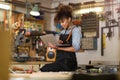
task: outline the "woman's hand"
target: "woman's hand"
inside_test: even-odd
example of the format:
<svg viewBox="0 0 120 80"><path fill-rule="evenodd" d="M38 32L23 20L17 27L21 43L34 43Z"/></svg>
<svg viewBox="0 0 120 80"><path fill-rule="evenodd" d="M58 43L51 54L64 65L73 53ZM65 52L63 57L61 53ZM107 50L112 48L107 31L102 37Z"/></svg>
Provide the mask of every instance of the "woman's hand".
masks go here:
<svg viewBox="0 0 120 80"><path fill-rule="evenodd" d="M54 49L57 49L57 46L52 44L53 43L48 42L48 46Z"/></svg>
<svg viewBox="0 0 120 80"><path fill-rule="evenodd" d="M60 45L61 44L64 42L61 40L58 41Z"/></svg>

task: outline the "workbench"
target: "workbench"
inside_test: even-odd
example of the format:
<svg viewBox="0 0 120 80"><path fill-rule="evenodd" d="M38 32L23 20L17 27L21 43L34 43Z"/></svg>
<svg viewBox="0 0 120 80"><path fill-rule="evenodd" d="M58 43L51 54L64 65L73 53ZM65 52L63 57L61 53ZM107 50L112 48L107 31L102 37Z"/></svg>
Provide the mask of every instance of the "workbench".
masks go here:
<svg viewBox="0 0 120 80"><path fill-rule="evenodd" d="M28 74L12 74L14 73L10 74L10 79L8 80L71 80L72 74L72 72L34 72L36 73Z"/></svg>

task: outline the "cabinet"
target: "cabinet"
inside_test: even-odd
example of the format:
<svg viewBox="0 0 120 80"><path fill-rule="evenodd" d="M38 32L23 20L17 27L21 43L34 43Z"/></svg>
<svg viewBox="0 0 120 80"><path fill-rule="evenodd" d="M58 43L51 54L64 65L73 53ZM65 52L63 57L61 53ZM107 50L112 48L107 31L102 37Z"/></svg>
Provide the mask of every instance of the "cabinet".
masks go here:
<svg viewBox="0 0 120 80"><path fill-rule="evenodd" d="M91 12L89 13L83 14L81 17L81 26L82 32L84 37L98 37L99 35L99 20L98 16L95 12ZM88 34L87 35L87 33L88 33ZM91 35L90 36L90 34L91 34Z"/></svg>
<svg viewBox="0 0 120 80"><path fill-rule="evenodd" d="M82 45L82 49L87 50L97 50L97 38L87 37L89 38L82 38L81 45Z"/></svg>

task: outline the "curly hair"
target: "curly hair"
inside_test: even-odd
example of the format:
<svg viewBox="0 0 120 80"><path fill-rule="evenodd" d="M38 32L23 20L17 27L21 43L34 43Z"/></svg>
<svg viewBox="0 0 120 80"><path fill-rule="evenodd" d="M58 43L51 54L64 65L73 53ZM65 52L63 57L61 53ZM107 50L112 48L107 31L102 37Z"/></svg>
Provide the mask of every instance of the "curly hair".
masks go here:
<svg viewBox="0 0 120 80"><path fill-rule="evenodd" d="M72 7L67 5L63 5L59 7L57 11L56 15L54 19L54 22L57 23L60 21L58 20L63 20L64 18L68 18L66 19L71 18L72 20Z"/></svg>

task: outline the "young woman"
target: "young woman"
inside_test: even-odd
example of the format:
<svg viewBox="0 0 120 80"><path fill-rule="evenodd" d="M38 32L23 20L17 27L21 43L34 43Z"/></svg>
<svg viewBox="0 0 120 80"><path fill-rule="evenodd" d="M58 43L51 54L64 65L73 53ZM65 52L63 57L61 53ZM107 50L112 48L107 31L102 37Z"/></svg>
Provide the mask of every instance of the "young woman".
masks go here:
<svg viewBox="0 0 120 80"><path fill-rule="evenodd" d="M75 52L77 52L80 48L81 32L80 27L77 26L72 24L72 8L70 6L64 5L62 6L61 6L57 12L57 13L54 19L55 23L58 23L62 28L62 32L61 30L60 35L59 42L62 44L68 44L68 46L56 46L50 43L49 42L49 47L56 49L57 51L56 56L57 54L56 60L55 62L48 64L47 64L40 69L41 71L46 72L53 71L51 72L64 71L75 71L77 68L77 64Z"/></svg>

